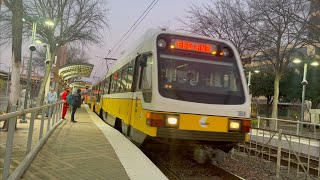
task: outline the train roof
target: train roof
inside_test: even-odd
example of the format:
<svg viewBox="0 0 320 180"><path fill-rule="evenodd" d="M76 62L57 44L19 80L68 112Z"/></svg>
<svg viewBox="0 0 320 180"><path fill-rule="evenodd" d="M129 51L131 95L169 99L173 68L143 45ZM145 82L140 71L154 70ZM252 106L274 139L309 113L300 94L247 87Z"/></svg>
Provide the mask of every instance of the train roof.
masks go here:
<svg viewBox="0 0 320 180"><path fill-rule="evenodd" d="M153 47L152 44L157 36L160 34L167 34L180 35L185 36L198 38L212 40L223 42L224 42L232 46L234 45L224 40L214 38L205 36L196 35L171 31L164 30L160 29L150 29L145 32L143 36L139 38L139 40L135 43L133 47L130 48L131 52L128 54L120 58L119 59L110 69L108 73L103 76L97 83L101 82L103 80L108 77L123 66L125 64L129 62L139 54L150 51L152 51L153 50L149 47Z"/></svg>

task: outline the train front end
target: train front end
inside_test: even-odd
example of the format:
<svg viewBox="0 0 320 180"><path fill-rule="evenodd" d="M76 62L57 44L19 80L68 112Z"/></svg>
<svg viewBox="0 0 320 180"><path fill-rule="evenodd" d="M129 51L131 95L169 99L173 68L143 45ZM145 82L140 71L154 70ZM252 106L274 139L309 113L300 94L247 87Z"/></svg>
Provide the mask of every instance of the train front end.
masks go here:
<svg viewBox="0 0 320 180"><path fill-rule="evenodd" d="M186 36L177 34L164 33L157 35L156 42L157 50L154 64L152 77L156 79L152 86L152 101L146 112L146 122L147 126L156 128L155 132L153 136L162 139L174 139L184 141L201 141L213 145L232 146L236 143L246 140L251 125L249 120L250 110L250 102L244 74L239 56L233 45L225 41L208 38L193 36Z"/></svg>

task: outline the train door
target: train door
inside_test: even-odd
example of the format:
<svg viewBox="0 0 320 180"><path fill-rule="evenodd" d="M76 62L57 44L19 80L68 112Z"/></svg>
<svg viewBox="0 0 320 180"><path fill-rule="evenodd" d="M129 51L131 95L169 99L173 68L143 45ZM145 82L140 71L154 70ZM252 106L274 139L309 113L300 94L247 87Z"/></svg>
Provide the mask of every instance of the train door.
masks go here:
<svg viewBox="0 0 320 180"><path fill-rule="evenodd" d="M135 129L138 129L137 125L140 119L141 109L142 111L141 105L141 101L142 95L140 90L139 92L140 77L143 72L143 69L140 64L140 56L138 56L135 60L135 65L133 82L132 87L133 94L132 97L131 116L130 121L131 129L130 133L130 137L135 136L136 132Z"/></svg>
<svg viewBox="0 0 320 180"><path fill-rule="evenodd" d="M135 141L138 142L143 139L145 138L145 134L139 132L143 132L146 125L145 118L145 114L143 109L142 106L143 103L151 101L151 97L145 97L144 93L143 93L145 89L150 89L151 91L151 64L153 63L147 63L152 61L151 56L143 55L141 55L136 58L134 77L133 86L133 96L131 115L131 121L130 123L133 128L131 132L130 133L131 138ZM149 82L146 82L146 79L149 79ZM140 131L135 131L138 130Z"/></svg>

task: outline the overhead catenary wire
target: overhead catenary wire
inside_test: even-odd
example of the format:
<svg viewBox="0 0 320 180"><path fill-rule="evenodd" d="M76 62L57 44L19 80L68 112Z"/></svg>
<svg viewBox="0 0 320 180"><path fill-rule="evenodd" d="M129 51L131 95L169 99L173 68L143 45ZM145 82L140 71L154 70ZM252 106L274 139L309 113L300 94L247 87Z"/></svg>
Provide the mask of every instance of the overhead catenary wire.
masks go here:
<svg viewBox="0 0 320 180"><path fill-rule="evenodd" d="M122 43L118 47L113 53L111 57L117 52L124 43L130 36L132 33L138 26L158 2L158 0L153 0L150 4L139 17L129 29L120 39L109 51L106 58L102 58L105 59L106 59L110 56L109 55L120 42L122 41ZM95 73L93 76L94 76L98 73L96 72L100 72L101 68L104 67L103 64L105 61L102 61L99 68ZM108 65L107 62L106 60L106 64Z"/></svg>
<svg viewBox="0 0 320 180"><path fill-rule="evenodd" d="M118 47L113 53L111 56L112 58L114 55L120 48L130 36L133 32L144 19L154 7L157 3L159 1L157 0L156 0L154 4L153 4L149 10L147 10L147 11L140 21L138 23L132 30L128 35L122 42Z"/></svg>
<svg viewBox="0 0 320 180"><path fill-rule="evenodd" d="M111 53L116 46L126 37L128 33L130 33L130 34L127 36L131 36L130 35L131 34L130 31L132 32L134 29L132 28L136 28L134 27L140 25L136 23L140 23L141 22L140 20L141 18L145 18L145 14L148 13L149 13L149 9L152 9L154 5L159 1L157 0L153 0L150 4L139 17L129 29L121 38L116 44L112 47L107 56Z"/></svg>

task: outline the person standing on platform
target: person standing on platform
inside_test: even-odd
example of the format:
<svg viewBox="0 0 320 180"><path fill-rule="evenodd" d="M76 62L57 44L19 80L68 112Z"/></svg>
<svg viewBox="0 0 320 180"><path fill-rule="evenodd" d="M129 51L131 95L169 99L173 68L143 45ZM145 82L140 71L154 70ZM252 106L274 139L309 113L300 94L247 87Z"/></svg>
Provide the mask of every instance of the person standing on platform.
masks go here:
<svg viewBox="0 0 320 180"><path fill-rule="evenodd" d="M52 104L56 102L57 102L57 94L54 90L54 88L51 88L47 95L46 100L48 104ZM46 116L47 118L49 115L52 116L52 113L53 107L49 107Z"/></svg>
<svg viewBox="0 0 320 180"><path fill-rule="evenodd" d="M80 108L82 100L80 93L82 91L79 89L78 88L76 92L73 96L72 111L71 118L71 122L76 123L74 122L78 122L74 120L74 116L77 109L78 108Z"/></svg>
<svg viewBox="0 0 320 180"><path fill-rule="evenodd" d="M63 100L64 104L63 104L62 119L66 120L65 119L65 117L68 107L67 97L69 93L69 88L65 88L65 91L62 93L61 98Z"/></svg>

